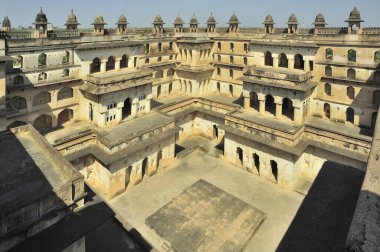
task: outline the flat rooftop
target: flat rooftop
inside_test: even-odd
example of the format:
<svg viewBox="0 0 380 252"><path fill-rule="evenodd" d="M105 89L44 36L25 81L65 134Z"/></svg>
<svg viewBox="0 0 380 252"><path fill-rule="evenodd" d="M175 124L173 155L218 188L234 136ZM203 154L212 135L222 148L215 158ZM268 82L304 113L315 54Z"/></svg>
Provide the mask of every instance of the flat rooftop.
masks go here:
<svg viewBox="0 0 380 252"><path fill-rule="evenodd" d="M42 141L42 136L29 126L22 126L23 131L19 131L15 133L10 133L0 137L0 158L1 162L0 175L0 214L7 214L39 200L54 190L66 184L74 179L78 176L74 171L68 173L63 170L60 164L53 160L47 149L52 148L47 142Z"/></svg>

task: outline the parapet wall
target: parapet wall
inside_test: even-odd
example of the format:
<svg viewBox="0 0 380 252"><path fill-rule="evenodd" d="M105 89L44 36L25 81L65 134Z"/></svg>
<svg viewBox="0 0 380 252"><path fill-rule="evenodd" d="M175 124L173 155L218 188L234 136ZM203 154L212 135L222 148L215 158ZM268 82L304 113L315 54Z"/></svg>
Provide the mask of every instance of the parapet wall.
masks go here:
<svg viewBox="0 0 380 252"><path fill-rule="evenodd" d="M374 132L372 147L369 156L366 174L361 190L354 215L347 238L346 245L346 251L379 251L380 245L380 158L379 160L380 152L380 124L376 124L375 134ZM380 122L380 113L377 118L377 122Z"/></svg>

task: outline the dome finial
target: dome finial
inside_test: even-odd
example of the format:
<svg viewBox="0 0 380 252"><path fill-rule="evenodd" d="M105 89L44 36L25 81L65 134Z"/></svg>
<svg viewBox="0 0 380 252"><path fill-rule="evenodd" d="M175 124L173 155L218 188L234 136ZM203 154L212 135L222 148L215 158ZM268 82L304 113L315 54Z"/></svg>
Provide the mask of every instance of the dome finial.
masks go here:
<svg viewBox="0 0 380 252"><path fill-rule="evenodd" d="M43 9L41 5L40 9L40 13L43 13Z"/></svg>

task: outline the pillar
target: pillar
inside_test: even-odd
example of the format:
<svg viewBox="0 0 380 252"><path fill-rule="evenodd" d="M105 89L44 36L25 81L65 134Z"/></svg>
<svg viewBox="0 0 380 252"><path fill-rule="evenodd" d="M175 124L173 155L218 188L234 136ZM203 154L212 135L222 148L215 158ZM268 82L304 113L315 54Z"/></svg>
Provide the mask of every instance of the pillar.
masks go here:
<svg viewBox="0 0 380 252"><path fill-rule="evenodd" d="M132 101L131 111L131 115L134 116L136 116L137 112L137 109L138 101Z"/></svg>
<svg viewBox="0 0 380 252"><path fill-rule="evenodd" d="M275 110L276 116L275 114L276 118L280 118L282 114L282 102L280 103L275 103L276 107L276 112Z"/></svg>
<svg viewBox="0 0 380 252"><path fill-rule="evenodd" d="M133 164L132 169L130 176L130 183L134 185L135 185L139 184L142 180L142 160L139 160Z"/></svg>
<svg viewBox="0 0 380 252"><path fill-rule="evenodd" d="M250 107L250 97L248 96L249 97L245 96L244 97L244 107L245 109L249 109Z"/></svg>
<svg viewBox="0 0 380 252"><path fill-rule="evenodd" d="M310 70L310 65L309 60L304 60L304 70L307 72L311 71Z"/></svg>
<svg viewBox="0 0 380 252"><path fill-rule="evenodd" d="M116 58L115 63L115 70L120 70L120 64L121 58Z"/></svg>
<svg viewBox="0 0 380 252"><path fill-rule="evenodd" d="M158 154L149 156L148 161L148 169L147 173L150 177L151 176L157 173L157 155Z"/></svg>
<svg viewBox="0 0 380 252"><path fill-rule="evenodd" d="M101 60L101 63L100 72L104 73L105 71L106 73L106 66L107 60Z"/></svg>
<svg viewBox="0 0 380 252"><path fill-rule="evenodd" d="M288 69L293 70L294 68L294 56L290 57L288 59Z"/></svg>
<svg viewBox="0 0 380 252"><path fill-rule="evenodd" d="M301 124L302 122L302 117L301 108L294 107L294 122L297 124Z"/></svg>
<svg viewBox="0 0 380 252"><path fill-rule="evenodd" d="M278 67L279 66L279 62L278 55L274 54L272 55L273 59L273 67Z"/></svg>
<svg viewBox="0 0 380 252"><path fill-rule="evenodd" d="M259 112L260 114L264 114L265 110L265 100L259 100Z"/></svg>
<svg viewBox="0 0 380 252"><path fill-rule="evenodd" d="M147 98L145 106L145 111L148 112L151 110L151 98Z"/></svg>

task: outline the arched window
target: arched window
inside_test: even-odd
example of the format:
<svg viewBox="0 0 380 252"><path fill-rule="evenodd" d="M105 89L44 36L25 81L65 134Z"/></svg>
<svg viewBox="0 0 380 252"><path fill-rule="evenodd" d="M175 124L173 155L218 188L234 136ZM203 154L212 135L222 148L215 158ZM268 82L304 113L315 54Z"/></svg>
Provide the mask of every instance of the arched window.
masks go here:
<svg viewBox="0 0 380 252"><path fill-rule="evenodd" d="M251 107L258 111L259 109L259 101L258 96L256 92L252 91L251 93L250 91L250 107Z"/></svg>
<svg viewBox="0 0 380 252"><path fill-rule="evenodd" d="M274 115L275 115L275 105L273 96L269 95L267 95L265 101L265 111L266 111Z"/></svg>
<svg viewBox="0 0 380 252"><path fill-rule="evenodd" d="M356 71L353 69L348 69L347 72L347 78L351 80L354 80L356 77Z"/></svg>
<svg viewBox="0 0 380 252"><path fill-rule="evenodd" d="M163 70L158 70L155 75L155 78L163 78Z"/></svg>
<svg viewBox="0 0 380 252"><path fill-rule="evenodd" d="M149 64L150 63L150 59L148 58L146 58L145 61L146 64Z"/></svg>
<svg viewBox="0 0 380 252"><path fill-rule="evenodd" d="M229 72L230 78L234 78L234 74L232 69L230 69Z"/></svg>
<svg viewBox="0 0 380 252"><path fill-rule="evenodd" d="M244 45L244 52L246 52L247 54L248 50L248 44L246 42Z"/></svg>
<svg viewBox="0 0 380 252"><path fill-rule="evenodd" d="M57 100L61 100L71 98L73 97L73 89L69 87L65 87L58 91L57 98Z"/></svg>
<svg viewBox="0 0 380 252"><path fill-rule="evenodd" d="M35 96L34 95L33 101L33 105L39 105L46 104L51 102L51 96L49 92L45 91L41 92Z"/></svg>
<svg viewBox="0 0 380 252"><path fill-rule="evenodd" d="M325 58L328 60L333 60L333 49L329 48L328 47L325 51Z"/></svg>
<svg viewBox="0 0 380 252"><path fill-rule="evenodd" d="M217 75L220 76L221 74L221 69L219 68L217 68Z"/></svg>
<svg viewBox="0 0 380 252"><path fill-rule="evenodd" d="M158 52L161 52L162 50L162 43L160 43L162 42L158 43Z"/></svg>
<svg viewBox="0 0 380 252"><path fill-rule="evenodd" d="M288 98L284 98L283 100L282 107L282 114L292 120L294 120L294 109L292 100Z"/></svg>
<svg viewBox="0 0 380 252"><path fill-rule="evenodd" d="M90 69L90 73L95 73L100 72L100 69L101 63L99 58L94 58L91 64Z"/></svg>
<svg viewBox="0 0 380 252"><path fill-rule="evenodd" d="M327 96L331 96L331 85L328 83L326 83L324 87L324 91Z"/></svg>
<svg viewBox="0 0 380 252"><path fill-rule="evenodd" d="M248 65L248 61L247 57L244 57L243 59L244 65L248 66L246 65Z"/></svg>
<svg viewBox="0 0 380 252"><path fill-rule="evenodd" d="M52 129L52 117L48 115L43 114L34 120L33 125L38 131L43 132Z"/></svg>
<svg viewBox="0 0 380 252"><path fill-rule="evenodd" d="M114 70L115 68L115 57L111 56L108 58L108 60L106 64L106 71Z"/></svg>
<svg viewBox="0 0 380 252"><path fill-rule="evenodd" d="M230 63L233 64L234 62L234 57L232 56L230 56Z"/></svg>
<svg viewBox="0 0 380 252"><path fill-rule="evenodd" d="M324 106L324 114L326 118L330 118L330 105L327 103L325 103Z"/></svg>
<svg viewBox="0 0 380 252"><path fill-rule="evenodd" d="M221 90L221 87L220 82L217 82L217 90L219 94Z"/></svg>
<svg viewBox="0 0 380 252"><path fill-rule="evenodd" d="M63 124L68 122L72 120L74 116L73 117L74 113L72 109L65 109L59 113L57 118L57 122L58 126L62 126Z"/></svg>
<svg viewBox="0 0 380 252"><path fill-rule="evenodd" d="M332 76L332 68L330 66L326 66L325 69L325 76L330 77Z"/></svg>
<svg viewBox="0 0 380 252"><path fill-rule="evenodd" d="M24 79L23 76L19 75L18 75L14 77L13 82L15 85L22 84L24 83Z"/></svg>
<svg viewBox="0 0 380 252"><path fill-rule="evenodd" d="M174 74L174 69L173 68L169 68L167 72L167 73L168 78L169 76L173 76Z"/></svg>
<svg viewBox="0 0 380 252"><path fill-rule="evenodd" d="M294 68L297 69L304 70L304 63L303 56L301 54L297 54L295 55L294 64Z"/></svg>
<svg viewBox="0 0 380 252"><path fill-rule="evenodd" d="M348 107L346 111L346 121L349 122L354 123L354 109L350 107Z"/></svg>
<svg viewBox="0 0 380 252"><path fill-rule="evenodd" d="M222 45L221 47L221 42L218 42L217 45L219 51L221 51Z"/></svg>
<svg viewBox="0 0 380 252"><path fill-rule="evenodd" d="M26 99L22 97L18 96L17 96L10 98L10 105L14 108L18 110L25 109L26 109L27 105Z"/></svg>
<svg viewBox="0 0 380 252"><path fill-rule="evenodd" d="M64 69L62 72L62 77L66 77L69 76L69 70L68 69Z"/></svg>
<svg viewBox="0 0 380 252"><path fill-rule="evenodd" d="M348 86L350 87L347 87L347 94L348 98L353 100L355 97L355 90L352 86Z"/></svg>
<svg viewBox="0 0 380 252"><path fill-rule="evenodd" d="M43 73L40 73L38 77L38 81L46 80L47 78L47 74L45 72L41 72Z"/></svg>
<svg viewBox="0 0 380 252"><path fill-rule="evenodd" d="M128 56L124 54L121 59L120 64L120 68L127 68L128 66L128 60L129 62Z"/></svg>
<svg viewBox="0 0 380 252"><path fill-rule="evenodd" d="M348 50L348 57L347 55L348 61L352 62L356 62L356 56L357 58L356 53L356 51L352 49Z"/></svg>
<svg viewBox="0 0 380 252"><path fill-rule="evenodd" d="M273 66L273 58L271 52L266 52L265 55L265 65L268 66Z"/></svg>
<svg viewBox="0 0 380 252"><path fill-rule="evenodd" d="M217 56L218 62L221 62L221 55L219 55Z"/></svg>
<svg viewBox="0 0 380 252"><path fill-rule="evenodd" d="M44 66L46 66L47 55L43 53L39 55L38 58L38 65L39 67Z"/></svg>
<svg viewBox="0 0 380 252"><path fill-rule="evenodd" d="M373 102L371 102L375 105L379 106L380 104L380 90L377 90L373 92Z"/></svg>
<svg viewBox="0 0 380 252"><path fill-rule="evenodd" d="M377 65L378 64L380 63L380 51L376 51L374 55L374 61Z"/></svg>
<svg viewBox="0 0 380 252"><path fill-rule="evenodd" d="M230 43L230 49L233 53L234 49L234 43Z"/></svg>
<svg viewBox="0 0 380 252"><path fill-rule="evenodd" d="M286 54L282 53L279 56L279 67L288 68L288 60Z"/></svg>

